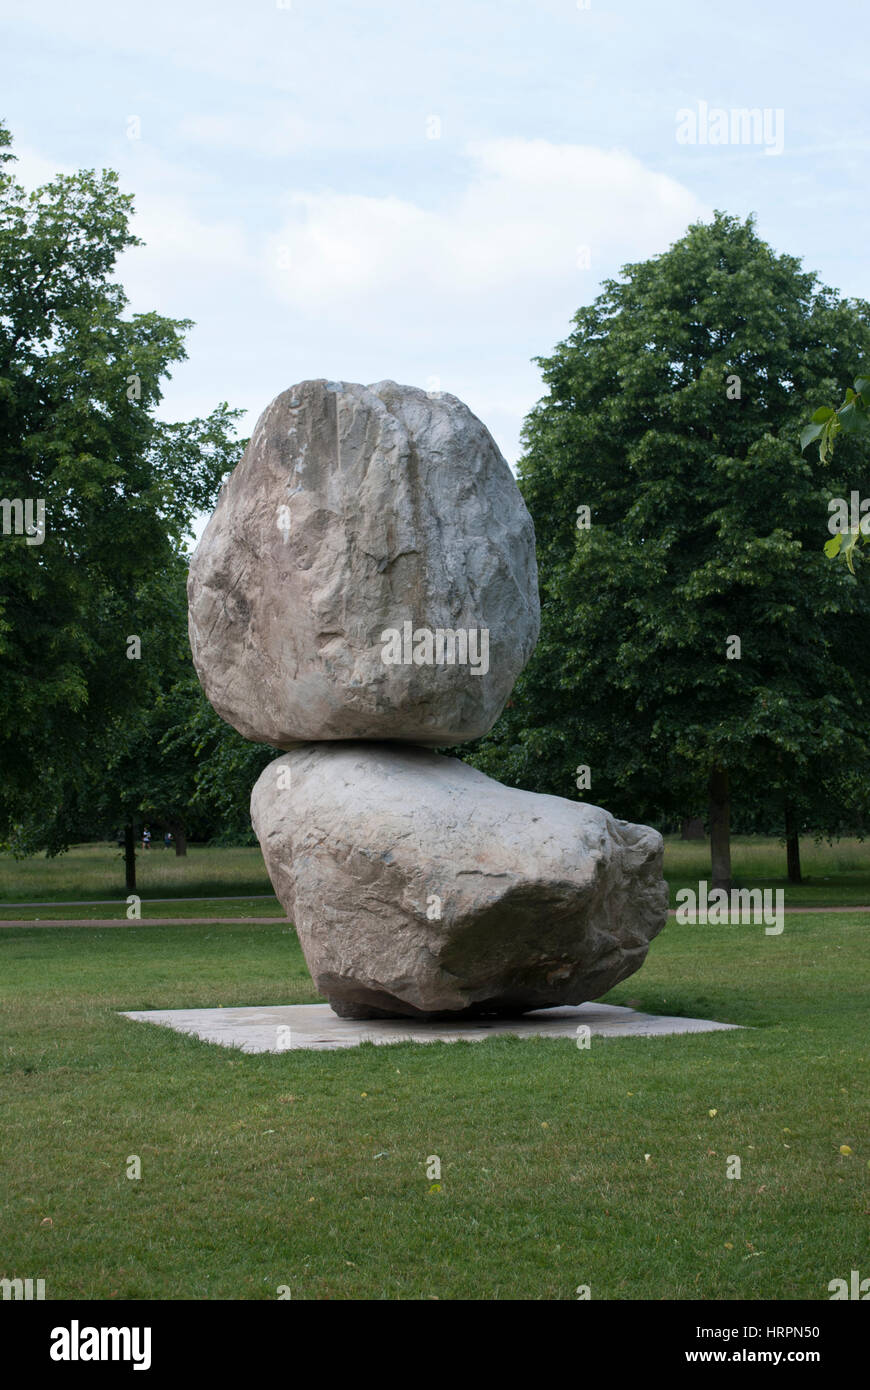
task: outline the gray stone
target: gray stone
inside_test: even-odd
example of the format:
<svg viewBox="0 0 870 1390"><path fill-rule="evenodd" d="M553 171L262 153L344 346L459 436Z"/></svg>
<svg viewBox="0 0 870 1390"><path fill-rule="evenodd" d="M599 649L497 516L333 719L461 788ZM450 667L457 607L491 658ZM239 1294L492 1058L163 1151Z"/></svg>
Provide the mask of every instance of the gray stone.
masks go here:
<svg viewBox="0 0 870 1390"><path fill-rule="evenodd" d="M503 1035L579 1040L581 1029L588 1029L588 1037L650 1037L737 1029L739 1025L675 1016L652 1015L621 1006L588 1003L577 1007L564 1006L531 1012L522 1018L464 1021L386 1019L365 1021L338 1018L325 1004L133 1011L122 1014L127 1018L163 1026L208 1042L238 1048L247 1053L282 1052L305 1050L334 1050L358 1046L365 1041L374 1044L480 1041ZM585 1052L585 1037L578 1046Z"/></svg>
<svg viewBox="0 0 870 1390"><path fill-rule="evenodd" d="M667 889L662 877L663 842L656 830L619 821L596 806L504 787L468 765L423 749L384 745L318 743L289 752L265 769L252 793L252 819L276 893L295 927L317 988L341 1017L464 1017L510 1013L596 999L643 964L649 943L666 921Z"/></svg>
<svg viewBox="0 0 870 1390"><path fill-rule="evenodd" d="M311 740L390 739L443 747L482 735L493 725L538 638L539 612L533 526L514 479L487 429L456 397L383 382L371 387L314 379L281 393L260 417L243 458L226 484L191 562L188 590L190 640L197 674L215 710L246 737L283 748Z"/></svg>

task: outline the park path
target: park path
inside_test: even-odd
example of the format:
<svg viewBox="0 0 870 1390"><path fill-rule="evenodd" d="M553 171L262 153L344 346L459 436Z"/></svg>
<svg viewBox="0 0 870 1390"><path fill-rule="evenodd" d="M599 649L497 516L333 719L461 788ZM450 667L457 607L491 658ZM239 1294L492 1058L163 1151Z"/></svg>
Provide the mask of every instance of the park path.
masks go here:
<svg viewBox="0 0 870 1390"><path fill-rule="evenodd" d="M229 923L271 924L292 925L288 919L273 915L268 917L201 917L165 918L157 917L137 919L116 918L110 919L16 919L0 920L0 928L23 927L85 927L114 928L151 925L171 925L175 926ZM785 914L818 914L836 912L870 913L870 905L835 905L826 906L807 906L785 907ZM674 917L677 909L669 909L668 916Z"/></svg>

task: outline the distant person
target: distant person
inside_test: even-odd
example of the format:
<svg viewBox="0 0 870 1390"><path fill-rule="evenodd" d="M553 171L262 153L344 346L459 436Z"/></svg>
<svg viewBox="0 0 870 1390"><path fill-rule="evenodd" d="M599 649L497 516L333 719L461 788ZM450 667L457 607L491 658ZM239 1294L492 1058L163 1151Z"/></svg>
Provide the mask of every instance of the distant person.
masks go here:
<svg viewBox="0 0 870 1390"><path fill-rule="evenodd" d="M143 850L147 850L149 848L151 839L151 832L146 826L143 830Z"/></svg>
<svg viewBox="0 0 870 1390"><path fill-rule="evenodd" d="M163 837L164 848L168 850L170 848L172 839L171 833L167 830L166 830Z"/></svg>

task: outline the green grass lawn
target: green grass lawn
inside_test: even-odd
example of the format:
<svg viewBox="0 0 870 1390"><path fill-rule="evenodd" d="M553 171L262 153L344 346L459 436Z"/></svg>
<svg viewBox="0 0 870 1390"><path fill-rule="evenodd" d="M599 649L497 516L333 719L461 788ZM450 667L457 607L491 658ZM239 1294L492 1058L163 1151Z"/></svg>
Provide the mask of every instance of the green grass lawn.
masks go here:
<svg viewBox="0 0 870 1390"><path fill-rule="evenodd" d="M771 838L756 836L733 836L732 841L732 872L734 887L784 889L786 906L839 906L870 905L870 842L845 837L831 845L804 838L801 842L802 884L792 885L787 882L784 845ZM665 838L665 875L669 883L671 906L675 905L675 894L681 888L690 887L697 891L698 881L711 879L709 841L683 841L675 834Z"/></svg>
<svg viewBox="0 0 870 1390"><path fill-rule="evenodd" d="M830 1279L870 1272L867 983L868 918L839 912L789 919L782 937L766 937L761 927L667 926L642 971L608 996L611 1002L744 1024L747 1031L656 1039L594 1039L588 1052L567 1041L511 1039L248 1056L117 1016L116 1010L312 1001L315 996L292 928L227 922L209 926L6 930L0 934L0 1052L4 1117L0 1197L0 1277L44 1277L48 1298L267 1299L286 1284L296 1299L573 1299L578 1285L590 1284L593 1299L827 1299ZM441 1191L431 1191L425 1164L431 1154L442 1161ZM141 1181L125 1177L129 1155L142 1159ZM742 1178L726 1179L728 1155L742 1160Z"/></svg>
<svg viewBox="0 0 870 1390"><path fill-rule="evenodd" d="M189 916L281 916L259 848L215 848L193 845L183 858L157 847L137 854L137 889L144 917ZM41 856L17 861L8 854L0 854L0 921L25 917L125 917L123 859L115 845L81 845L52 860ZM734 886L784 888L786 906L870 906L870 844L850 838L830 846L804 839L802 849L805 883L789 886L785 878L785 850L775 839L737 835L733 843ZM681 841L677 836L666 837L665 875L669 882L672 907L678 890L710 879L709 843ZM11 902L53 902L95 899L99 904L70 910L8 907ZM235 904L204 903L203 897L244 894L246 901ZM153 898L191 899L168 904L148 903Z"/></svg>
<svg viewBox="0 0 870 1390"><path fill-rule="evenodd" d="M190 844L187 855L180 856L159 846L137 851L137 893L141 898L272 894L271 884L259 848L215 848ZM101 843L74 846L66 853L51 859L41 855L17 861L9 854L0 854L0 903L92 899L116 902L126 898L123 852L114 844Z"/></svg>

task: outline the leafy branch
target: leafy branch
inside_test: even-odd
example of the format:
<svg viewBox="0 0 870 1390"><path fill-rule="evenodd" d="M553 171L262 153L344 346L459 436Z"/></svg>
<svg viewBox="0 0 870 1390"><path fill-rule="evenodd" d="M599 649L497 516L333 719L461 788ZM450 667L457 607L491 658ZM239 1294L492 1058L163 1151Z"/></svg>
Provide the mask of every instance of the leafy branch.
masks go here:
<svg viewBox="0 0 870 1390"><path fill-rule="evenodd" d="M860 375L855 379L853 387L848 388L839 407L824 406L817 409L800 435L801 451L805 450L811 444L818 442L820 461L825 465L832 460L836 440L839 434L858 434L870 431L870 376ZM857 549L863 542L864 538L860 524L846 532L840 531L825 543L824 552L830 558L842 557L852 575L856 574L854 563Z"/></svg>

